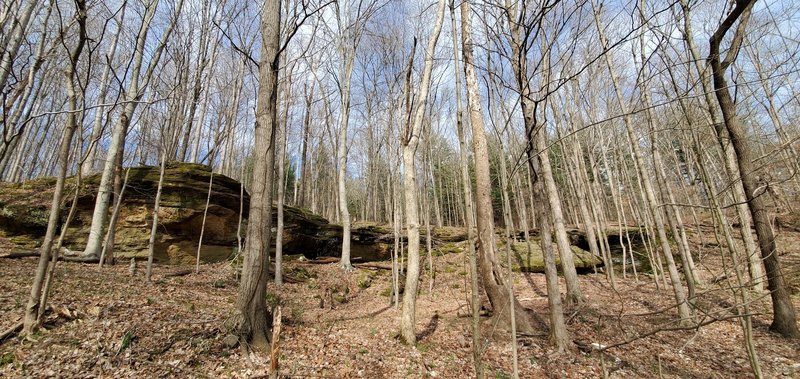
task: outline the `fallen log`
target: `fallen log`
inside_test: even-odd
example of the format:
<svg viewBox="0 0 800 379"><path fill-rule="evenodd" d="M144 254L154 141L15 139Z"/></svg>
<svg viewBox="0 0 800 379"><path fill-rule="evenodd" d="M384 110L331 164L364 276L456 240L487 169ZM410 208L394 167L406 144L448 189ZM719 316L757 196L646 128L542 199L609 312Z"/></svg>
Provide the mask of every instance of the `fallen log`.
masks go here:
<svg viewBox="0 0 800 379"><path fill-rule="evenodd" d="M0 334L0 343L1 343L8 338L13 336L17 334L22 328L23 326L23 322L19 321L9 328Z"/></svg>
<svg viewBox="0 0 800 379"><path fill-rule="evenodd" d="M62 261L84 263L99 263L99 258L94 256L88 256L88 257L72 255L65 255L59 253L58 260ZM40 251L28 251L26 252L14 252L2 255L0 255L0 258L11 259L17 259L33 257L40 257Z"/></svg>
<svg viewBox="0 0 800 379"><path fill-rule="evenodd" d="M352 265L355 266L353 267L360 268L376 270L392 270L392 267L388 265L383 265L375 263L357 263Z"/></svg>
<svg viewBox="0 0 800 379"><path fill-rule="evenodd" d="M194 271L190 270L180 270L178 271L177 271L165 274L164 277L180 277L188 275L192 273Z"/></svg>

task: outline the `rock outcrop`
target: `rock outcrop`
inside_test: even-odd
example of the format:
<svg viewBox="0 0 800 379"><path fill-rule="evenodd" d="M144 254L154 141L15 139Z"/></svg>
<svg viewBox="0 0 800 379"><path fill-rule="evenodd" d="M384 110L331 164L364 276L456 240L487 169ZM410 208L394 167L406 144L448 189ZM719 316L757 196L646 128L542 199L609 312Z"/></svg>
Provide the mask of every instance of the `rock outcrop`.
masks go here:
<svg viewBox="0 0 800 379"><path fill-rule="evenodd" d="M209 167L195 164L172 163L167 165L162 194L155 257L159 262L182 263L194 263L211 174ZM20 250L37 248L46 230L50 204L55 178L41 178L23 183L0 183L0 235ZM144 166L131 168L119 215L119 221L116 233L115 256L120 258L143 257L147 255L147 244L152 223L152 210L159 174L157 167ZM243 218L245 223L249 206L249 197L246 192L240 199L240 182L215 173L200 254L203 261L210 262L227 259L236 252L240 208L244 210ZM342 226L329 223L326 219L299 208L285 207L284 253L288 255L303 255L310 259L320 256L339 256L341 247ZM100 175L84 177L79 193L77 213L66 234L64 246L71 251L83 251L90 224ZM376 230L354 230L353 259L363 261L389 258L389 251ZM74 194L76 178L69 178L66 185L67 191L61 213L63 220L66 216ZM247 226L243 223L241 233L244 238Z"/></svg>
<svg viewBox="0 0 800 379"><path fill-rule="evenodd" d="M196 256L211 172L208 166L183 163L171 163L166 166L159 218L159 225L154 258L161 263L194 264ZM38 247L45 232L55 178L41 178L21 183L0 183L0 246L7 252L30 251ZM241 183L224 175L214 174L200 257L204 262L213 262L228 259L237 252L240 207L244 212L240 235L245 238L249 196L245 191L241 198ZM115 243L115 257L124 259L146 257L148 240L152 224L152 210L159 177L158 167L143 166L130 168L128 181L120 210ZM310 259L341 256L342 227L306 210L287 206L284 210L285 227L283 237L284 255L303 256ZM356 223L352 230L351 256L354 262L389 260L394 240L390 229L380 225ZM90 226L100 175L93 175L84 178L80 189L76 216L66 233L64 247L73 252L78 252L84 249ZM463 249L467 235L465 228L446 227L433 229L433 246L440 252ZM574 246L576 265L585 270L601 263L597 258L592 259L588 253ZM66 217L75 192L76 178L68 178L66 186L67 192L61 211L62 220ZM541 253L514 267L525 271L541 271ZM524 256L528 250L515 245L514 249ZM573 243L580 246L580 238L573 237ZM534 251L539 251L538 244L532 244ZM405 244L405 238L401 235L400 242ZM273 219L277 217L273 206Z"/></svg>

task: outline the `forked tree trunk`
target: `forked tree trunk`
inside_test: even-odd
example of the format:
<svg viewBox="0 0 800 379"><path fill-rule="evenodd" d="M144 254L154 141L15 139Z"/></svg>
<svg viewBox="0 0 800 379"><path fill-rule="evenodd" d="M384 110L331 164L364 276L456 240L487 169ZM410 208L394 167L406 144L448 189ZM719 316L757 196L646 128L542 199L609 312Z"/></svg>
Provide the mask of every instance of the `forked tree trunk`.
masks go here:
<svg viewBox="0 0 800 379"><path fill-rule="evenodd" d="M418 290L420 267L420 256L419 252L420 240L416 177L416 162L415 155L419 144L431 81L435 50L442 27L444 15L445 0L439 0L437 8L436 21L424 53L424 67L414 111L413 123L407 126L406 134L403 140L403 174L404 178L403 186L406 214L406 221L408 245L408 268L403 296L403 306L400 323L401 335L402 340L408 344L416 344L415 324L416 300ZM412 49L408 70L408 78L410 79L415 49ZM409 96L412 90L408 79L406 91Z"/></svg>
<svg viewBox="0 0 800 379"><path fill-rule="evenodd" d="M475 161L476 202L477 224L478 233L477 238L477 249L479 253L479 269L484 289L488 296L494 312L493 316L503 327L510 327L511 321L511 312L515 312L517 330L522 333L531 334L535 329L532 317L528 314L518 301L514 300L514 307L510 310L508 305L511 301L511 295L508 290L508 286L505 281L510 279L505 277L500 268L495 250L493 210L491 196L491 181L489 169L489 156L481 108L481 104L473 53L473 46L471 22L471 9L469 1L463 1L461 7L461 39L467 91L468 107L471 121L473 146Z"/></svg>
<svg viewBox="0 0 800 379"><path fill-rule="evenodd" d="M708 107L709 121L713 125L718 140L724 152L724 164L729 180L733 182L732 189L736 212L739 217L740 231L745 246L748 259L749 271L753 288L759 291L763 290L763 274L762 265L752 233L751 225L752 217L745 201L744 189L740 180L740 171L736 161L736 156L728 138L727 132L723 126L724 122L717 111L719 104L714 98L711 79L707 69L702 63L702 59L695 43L692 29L690 8L687 0L680 0L683 11L684 37L696 69L700 77L705 101Z"/></svg>
<svg viewBox="0 0 800 379"><path fill-rule="evenodd" d="M766 271L768 287L771 296L773 309L773 322L769 328L785 337L800 338L800 331L797 326L795 310L781 270L775 238L770 222L768 210L759 188L757 176L753 162L754 158L741 121L736 113L736 107L729 92L725 71L735 58L744 36L745 28L754 0L737 0L735 7L722 22L711 37L708 61L712 69L712 75L715 92L727 131L736 154L738 165L749 208L752 215L759 246ZM720 55L720 45L725 36L740 17L743 19L739 23L733 37L732 44L723 61Z"/></svg>

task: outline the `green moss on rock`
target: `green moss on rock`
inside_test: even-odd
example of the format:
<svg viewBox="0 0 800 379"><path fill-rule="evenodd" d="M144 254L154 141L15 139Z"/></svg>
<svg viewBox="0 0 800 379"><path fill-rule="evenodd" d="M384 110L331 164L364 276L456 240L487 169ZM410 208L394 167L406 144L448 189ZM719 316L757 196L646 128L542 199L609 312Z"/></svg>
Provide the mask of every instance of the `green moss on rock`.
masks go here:
<svg viewBox="0 0 800 379"><path fill-rule="evenodd" d="M529 255L528 245L524 242L517 242L512 244L512 250L514 254L512 257L512 270L519 272L529 272L544 273L544 262L541 247L539 241L532 241L529 244L531 250ZM598 257L594 257L588 252L575 246L571 246L571 250L573 254L576 270L583 271L589 270L596 266L602 266L602 260ZM556 265L560 267L561 263L559 254L554 251ZM507 250L502 249L503 253ZM506 263L504 259L502 263Z"/></svg>

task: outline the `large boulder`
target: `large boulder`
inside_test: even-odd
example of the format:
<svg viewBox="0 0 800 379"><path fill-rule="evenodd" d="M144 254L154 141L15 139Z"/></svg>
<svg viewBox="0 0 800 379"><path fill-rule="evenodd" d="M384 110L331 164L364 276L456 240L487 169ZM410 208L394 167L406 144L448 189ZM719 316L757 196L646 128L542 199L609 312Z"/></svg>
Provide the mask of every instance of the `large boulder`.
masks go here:
<svg viewBox="0 0 800 379"><path fill-rule="evenodd" d="M512 244L512 250L514 254L512 257L512 267L514 271L544 273L544 260L541 246L539 241L532 241L528 244L521 242L516 242ZM603 267L603 261L598 257L591 255L591 253L576 246L570 246L572 253L576 270L580 273L585 273L590 271L597 267ZM561 271L561 261L558 253L554 251L555 263Z"/></svg>
<svg viewBox="0 0 800 379"><path fill-rule="evenodd" d="M162 193L155 257L159 262L182 263L193 263L196 255L211 176L209 166L183 163L170 163L166 167ZM22 183L0 183L0 235L20 250L36 248L45 233L55 178L41 178ZM159 177L158 167L144 166L130 168L116 232L115 256L120 258L147 257L147 246L152 223L152 210ZM245 191L242 199L240 182L223 175L214 174L200 255L203 261L209 262L227 259L236 252L240 207L243 211L244 223L249 209L249 196ZM309 258L321 256L336 256L340 254L342 233L341 226L329 223L326 219L299 208L285 207L284 254L301 254ZM65 236L64 246L73 251L81 251L85 248L100 177L93 175L84 178L80 189L76 215ZM377 231L354 231L353 260L374 260L389 257L386 245L374 237ZM66 185L67 191L61 211L61 220L65 219L72 201L77 178L68 178ZM243 224L239 233L244 238L247 224ZM277 214L273 206L273 218Z"/></svg>

